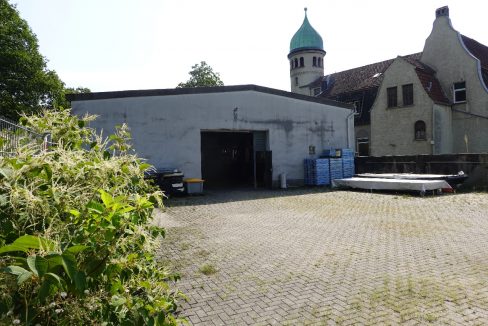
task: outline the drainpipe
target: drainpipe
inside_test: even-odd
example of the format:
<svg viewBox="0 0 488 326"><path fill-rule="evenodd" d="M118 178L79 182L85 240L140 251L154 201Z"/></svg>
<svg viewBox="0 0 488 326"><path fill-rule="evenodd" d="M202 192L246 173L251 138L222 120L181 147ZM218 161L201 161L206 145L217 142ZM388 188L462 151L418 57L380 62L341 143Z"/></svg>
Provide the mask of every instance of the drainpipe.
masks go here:
<svg viewBox="0 0 488 326"><path fill-rule="evenodd" d="M345 120L346 126L346 132L347 144L347 148L350 148L349 128L349 123L348 123L350 118L356 113L356 108L355 106L353 110L352 108L352 112L346 117L346 122Z"/></svg>
<svg viewBox="0 0 488 326"><path fill-rule="evenodd" d="M435 143L436 139L435 135L436 137L435 131L436 127L435 112L435 103L432 108L432 138L431 142L432 148L431 147L432 155L435 155L435 148L436 144Z"/></svg>

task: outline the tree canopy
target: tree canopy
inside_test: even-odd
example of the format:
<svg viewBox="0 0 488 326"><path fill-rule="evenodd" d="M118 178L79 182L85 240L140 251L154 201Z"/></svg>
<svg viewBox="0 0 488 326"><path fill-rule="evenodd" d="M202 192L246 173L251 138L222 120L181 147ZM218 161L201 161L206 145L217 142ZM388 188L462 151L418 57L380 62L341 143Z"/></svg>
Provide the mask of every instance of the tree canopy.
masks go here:
<svg viewBox="0 0 488 326"><path fill-rule="evenodd" d="M71 87L64 88L63 92L56 101L56 106L66 108L70 107L70 103L66 98L66 94L71 94L90 93L92 91L88 88L79 86L75 88Z"/></svg>
<svg viewBox="0 0 488 326"><path fill-rule="evenodd" d="M38 111L44 107L50 107L56 105L64 100L64 85L54 70L47 69L46 60L39 52L38 41L36 36L32 31L25 20L21 18L16 8L6 0L0 0L0 115L16 119L23 112L28 113Z"/></svg>
<svg viewBox="0 0 488 326"><path fill-rule="evenodd" d="M223 82L220 78L220 74L213 71L212 67L208 65L205 61L201 61L200 64L196 64L192 66L192 70L189 73L191 77L187 82L178 84L177 88L198 87L225 86Z"/></svg>

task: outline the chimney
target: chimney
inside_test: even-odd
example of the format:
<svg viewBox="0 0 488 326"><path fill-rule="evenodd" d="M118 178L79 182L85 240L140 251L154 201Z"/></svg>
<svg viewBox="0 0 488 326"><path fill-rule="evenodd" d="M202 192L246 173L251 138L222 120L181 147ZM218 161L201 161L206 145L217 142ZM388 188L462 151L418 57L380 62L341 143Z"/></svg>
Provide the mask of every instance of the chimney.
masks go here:
<svg viewBox="0 0 488 326"><path fill-rule="evenodd" d="M449 16L449 10L448 6L446 6L436 9L436 18L438 18L442 16L450 17Z"/></svg>

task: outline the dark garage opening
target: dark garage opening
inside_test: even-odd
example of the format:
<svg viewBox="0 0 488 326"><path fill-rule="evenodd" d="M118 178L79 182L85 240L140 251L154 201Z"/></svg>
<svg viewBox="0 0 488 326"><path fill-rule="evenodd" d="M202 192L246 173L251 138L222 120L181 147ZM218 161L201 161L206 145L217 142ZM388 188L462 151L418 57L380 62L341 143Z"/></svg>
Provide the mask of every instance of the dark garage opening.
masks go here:
<svg viewBox="0 0 488 326"><path fill-rule="evenodd" d="M206 131L201 133L201 158L202 176L205 181L205 187L210 188L235 187L254 186L253 134L250 132L220 132Z"/></svg>

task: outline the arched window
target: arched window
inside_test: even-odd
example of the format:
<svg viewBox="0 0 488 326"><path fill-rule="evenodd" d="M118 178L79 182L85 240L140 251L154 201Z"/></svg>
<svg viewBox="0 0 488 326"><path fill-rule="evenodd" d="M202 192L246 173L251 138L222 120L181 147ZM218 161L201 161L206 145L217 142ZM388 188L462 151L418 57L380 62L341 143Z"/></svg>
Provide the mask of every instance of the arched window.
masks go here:
<svg viewBox="0 0 488 326"><path fill-rule="evenodd" d="M414 126L415 130L415 140L426 140L426 125L424 121L420 120L418 121L416 121Z"/></svg>
<svg viewBox="0 0 488 326"><path fill-rule="evenodd" d="M296 57L294 60L294 68L297 68L298 66L298 60Z"/></svg>
<svg viewBox="0 0 488 326"><path fill-rule="evenodd" d="M321 67L322 67L322 58L319 57L318 60L318 66Z"/></svg>
<svg viewBox="0 0 488 326"><path fill-rule="evenodd" d="M290 69L293 69L293 60L290 60Z"/></svg>
<svg viewBox="0 0 488 326"><path fill-rule="evenodd" d="M304 67L304 58L302 57L300 57L300 67Z"/></svg>
<svg viewBox="0 0 488 326"><path fill-rule="evenodd" d="M295 77L295 86L299 86L297 85L299 84L298 77Z"/></svg>
<svg viewBox="0 0 488 326"><path fill-rule="evenodd" d="M314 67L317 66L317 57L313 57L313 65Z"/></svg>

